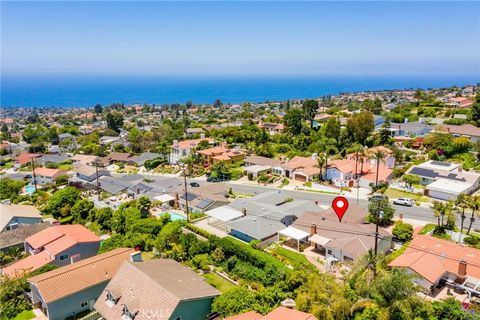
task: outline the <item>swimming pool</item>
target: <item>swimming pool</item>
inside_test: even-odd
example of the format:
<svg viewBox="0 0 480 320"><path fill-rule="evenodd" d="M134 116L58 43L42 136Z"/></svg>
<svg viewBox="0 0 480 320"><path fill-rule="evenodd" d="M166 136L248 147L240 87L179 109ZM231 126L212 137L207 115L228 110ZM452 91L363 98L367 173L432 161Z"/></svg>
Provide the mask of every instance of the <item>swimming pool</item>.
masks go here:
<svg viewBox="0 0 480 320"><path fill-rule="evenodd" d="M31 194L35 192L35 186L33 185L29 185L25 186L25 189L26 193Z"/></svg>
<svg viewBox="0 0 480 320"><path fill-rule="evenodd" d="M162 213L161 216L166 215L164 214L169 214L171 219L171 221L183 220L187 220L185 219L187 218L182 215L176 213L170 212L164 212L166 213Z"/></svg>

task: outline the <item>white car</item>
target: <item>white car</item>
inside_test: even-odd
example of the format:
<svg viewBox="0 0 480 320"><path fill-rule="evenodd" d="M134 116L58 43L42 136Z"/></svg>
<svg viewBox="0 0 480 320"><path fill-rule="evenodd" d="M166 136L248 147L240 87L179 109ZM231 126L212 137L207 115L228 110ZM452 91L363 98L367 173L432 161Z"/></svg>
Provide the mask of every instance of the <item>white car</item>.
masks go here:
<svg viewBox="0 0 480 320"><path fill-rule="evenodd" d="M406 206L410 207L414 205L414 201L413 199L405 198L398 198L393 201L393 204L398 205Z"/></svg>

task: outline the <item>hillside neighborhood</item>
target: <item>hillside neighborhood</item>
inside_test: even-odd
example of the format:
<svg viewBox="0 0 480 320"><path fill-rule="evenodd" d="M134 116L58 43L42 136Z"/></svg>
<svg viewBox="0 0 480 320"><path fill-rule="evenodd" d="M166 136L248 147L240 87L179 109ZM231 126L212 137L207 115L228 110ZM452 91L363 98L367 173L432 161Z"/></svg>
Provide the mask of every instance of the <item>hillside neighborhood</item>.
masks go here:
<svg viewBox="0 0 480 320"><path fill-rule="evenodd" d="M293 319L480 319L480 95L478 85L460 87L354 92L312 99L224 105L219 99L210 104L134 105L116 104L83 108L0 109L0 319L75 319L270 320ZM340 221L332 208L332 200L339 195L348 199L348 211Z"/></svg>

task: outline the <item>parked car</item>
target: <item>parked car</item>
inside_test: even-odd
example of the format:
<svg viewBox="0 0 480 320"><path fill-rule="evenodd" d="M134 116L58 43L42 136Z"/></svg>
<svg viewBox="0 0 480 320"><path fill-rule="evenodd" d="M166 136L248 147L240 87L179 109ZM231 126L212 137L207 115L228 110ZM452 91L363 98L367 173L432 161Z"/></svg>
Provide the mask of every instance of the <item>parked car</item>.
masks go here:
<svg viewBox="0 0 480 320"><path fill-rule="evenodd" d="M413 199L405 198L398 198L393 201L393 204L398 205L406 206L410 207L414 205L414 201Z"/></svg>
<svg viewBox="0 0 480 320"><path fill-rule="evenodd" d="M195 182L190 182L190 186L193 187L200 187L199 183Z"/></svg>
<svg viewBox="0 0 480 320"><path fill-rule="evenodd" d="M377 194L370 196L368 199L368 201L374 202L381 201L385 200L388 201L388 196L381 194Z"/></svg>

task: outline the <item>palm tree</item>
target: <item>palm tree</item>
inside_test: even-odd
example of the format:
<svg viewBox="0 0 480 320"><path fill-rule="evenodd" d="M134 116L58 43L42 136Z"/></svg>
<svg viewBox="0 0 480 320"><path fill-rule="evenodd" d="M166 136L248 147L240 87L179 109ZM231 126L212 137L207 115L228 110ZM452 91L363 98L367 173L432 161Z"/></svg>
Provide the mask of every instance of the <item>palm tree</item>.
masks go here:
<svg viewBox="0 0 480 320"><path fill-rule="evenodd" d="M443 203L439 201L433 201L433 203L432 210L434 215L437 219L437 226L439 227L441 226L440 222L441 222L440 218L442 214L443 207ZM443 225L443 222L442 223Z"/></svg>
<svg viewBox="0 0 480 320"><path fill-rule="evenodd" d="M335 147L336 143L335 139L323 138L318 142L320 150L323 150L323 152L319 152L324 154L324 162L325 172L327 172L328 168L328 156L334 152L338 152L338 149Z"/></svg>
<svg viewBox="0 0 480 320"><path fill-rule="evenodd" d="M323 180L322 168L324 167L325 163L325 157L323 153L320 153L317 157L317 165L316 163L315 167L319 168L319 179L322 180Z"/></svg>
<svg viewBox="0 0 480 320"><path fill-rule="evenodd" d="M347 149L347 152L356 154L355 155L355 179L359 178L358 177L358 167L359 157L364 149L359 143L354 143L351 147Z"/></svg>
<svg viewBox="0 0 480 320"><path fill-rule="evenodd" d="M379 170L380 162L383 162L384 164L385 153L379 150L378 149L372 156L372 158L376 160L376 175L375 186L378 186L378 182Z"/></svg>
<svg viewBox="0 0 480 320"><path fill-rule="evenodd" d="M456 207L461 210L461 226L460 231L459 242L461 242L461 239L463 232L464 221L466 217L465 214L465 209L468 208L471 201L470 196L462 193L461 194L460 193L455 201L455 203Z"/></svg>
<svg viewBox="0 0 480 320"><path fill-rule="evenodd" d="M473 224L475 220L475 214L477 214L477 216L480 209L480 195L474 195L476 196L471 196L471 200L469 204L470 208L472 211L470 219L469 226L467 231L467 235L469 235L470 232Z"/></svg>

